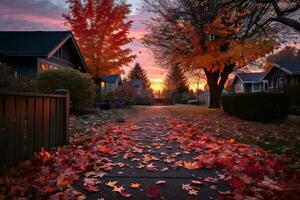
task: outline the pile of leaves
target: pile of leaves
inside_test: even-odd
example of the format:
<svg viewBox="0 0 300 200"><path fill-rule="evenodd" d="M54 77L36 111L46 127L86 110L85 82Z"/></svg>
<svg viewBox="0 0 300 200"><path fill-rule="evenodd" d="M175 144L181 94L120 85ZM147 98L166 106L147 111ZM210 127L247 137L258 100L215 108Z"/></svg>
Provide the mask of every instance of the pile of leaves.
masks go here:
<svg viewBox="0 0 300 200"><path fill-rule="evenodd" d="M224 139L229 139L234 138L237 142L257 145L274 153L283 155L283 159L293 165L299 165L294 167L300 168L299 158L300 154L300 125L299 121L288 120L283 123L260 123L243 120L227 114L221 110L217 109L209 109L201 107L200 108L194 107L170 107L169 109L176 118L191 122L196 125L205 133Z"/></svg>
<svg viewBox="0 0 300 200"><path fill-rule="evenodd" d="M198 155L194 158L194 162L187 163L187 167L195 169L208 168L220 168L226 176L224 180L228 182L232 188L231 192L221 196L220 199L235 199L239 200L246 199L297 199L300 194L300 171L295 171L294 173L290 174L285 171L286 166L277 159L275 155L269 153L258 147L245 144L237 144L234 139L226 140L219 139L210 135L204 134L196 125L179 120L173 120L173 131L169 136L169 140L179 142L184 151L194 152Z"/></svg>
<svg viewBox="0 0 300 200"><path fill-rule="evenodd" d="M132 141L126 133L130 130L136 128L127 123L121 127L115 124L108 124L104 130L100 129L93 129L93 134L83 134L75 133L70 139L70 145L50 151L43 151L35 155L33 159L23 162L16 168L3 171L0 180L0 199L11 198L11 197L23 199L44 199L47 197L51 199L71 199L80 198L84 199L84 195L72 188L71 184L78 182L80 174L87 171L92 171L94 177L101 177L115 165L109 159L119 152L124 150L131 146ZM85 187L91 190L93 185L91 180L85 179Z"/></svg>

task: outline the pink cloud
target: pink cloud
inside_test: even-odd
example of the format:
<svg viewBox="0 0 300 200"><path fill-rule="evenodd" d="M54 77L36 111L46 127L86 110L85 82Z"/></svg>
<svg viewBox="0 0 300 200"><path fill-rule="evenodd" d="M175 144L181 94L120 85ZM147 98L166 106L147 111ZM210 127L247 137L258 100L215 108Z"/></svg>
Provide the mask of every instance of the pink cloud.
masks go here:
<svg viewBox="0 0 300 200"><path fill-rule="evenodd" d="M65 29L64 24L64 20L62 17L62 15L65 11L63 6L60 6L49 1L29 1L7 0L0 0L0 14L1 12L0 21L0 30L57 30L61 30Z"/></svg>

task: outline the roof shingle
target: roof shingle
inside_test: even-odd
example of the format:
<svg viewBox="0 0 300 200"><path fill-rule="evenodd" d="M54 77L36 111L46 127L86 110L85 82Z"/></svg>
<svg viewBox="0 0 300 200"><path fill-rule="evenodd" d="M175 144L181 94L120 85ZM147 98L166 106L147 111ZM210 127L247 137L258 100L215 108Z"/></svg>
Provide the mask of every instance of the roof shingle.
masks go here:
<svg viewBox="0 0 300 200"><path fill-rule="evenodd" d="M239 73L237 74L240 79L244 82L257 82L262 81L263 78L265 74L265 72L261 72L257 73Z"/></svg>
<svg viewBox="0 0 300 200"><path fill-rule="evenodd" d="M0 31L0 52L8 56L47 56L49 52L57 46L60 42L72 33L69 31L45 31L47 32L39 31Z"/></svg>

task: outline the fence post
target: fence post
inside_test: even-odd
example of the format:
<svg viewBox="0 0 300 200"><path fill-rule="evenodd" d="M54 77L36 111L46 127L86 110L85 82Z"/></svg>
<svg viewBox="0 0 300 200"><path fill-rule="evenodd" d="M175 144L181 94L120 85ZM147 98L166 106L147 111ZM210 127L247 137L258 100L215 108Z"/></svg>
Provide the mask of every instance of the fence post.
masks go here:
<svg viewBox="0 0 300 200"><path fill-rule="evenodd" d="M64 140L64 144L68 144L69 142L69 119L70 103L70 95L68 90L62 89L59 89L55 90L56 95L57 94L64 95L66 96L65 101L65 108L64 119L65 117L64 126L64 132L65 130L64 134L65 134L63 138Z"/></svg>

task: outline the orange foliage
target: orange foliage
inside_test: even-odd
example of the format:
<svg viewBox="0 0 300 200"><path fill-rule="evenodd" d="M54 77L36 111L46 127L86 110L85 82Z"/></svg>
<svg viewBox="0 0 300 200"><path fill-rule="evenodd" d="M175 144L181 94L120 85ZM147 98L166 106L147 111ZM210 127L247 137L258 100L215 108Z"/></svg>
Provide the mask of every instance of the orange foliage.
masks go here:
<svg viewBox="0 0 300 200"><path fill-rule="evenodd" d="M134 39L129 37L129 30L132 24L132 21L126 20L130 12L130 5L123 3L118 3L114 0L99 1L93 0L88 0L83 2L78 0L69 0L69 7L70 11L69 14L64 16L68 25L71 29L77 41L90 71L94 77L98 77L109 74L117 73L121 73L122 71L120 67L123 65L127 65L136 57L131 54L131 50L123 47L132 41Z"/></svg>
<svg viewBox="0 0 300 200"><path fill-rule="evenodd" d="M227 64L235 64L237 68L243 67L250 62L256 61L258 59L273 51L277 44L275 35L272 30L268 30L268 36L264 35L261 37L254 37L246 39L238 39L236 36L239 32L241 28L238 18L243 17L247 13L246 11L242 13L236 12L223 12L214 20L204 26L202 33L199 33L197 28L191 23L192 22L179 20L175 26L167 27L178 34L170 44L169 49L171 49L172 55L170 55L170 63L175 63L180 62L186 70L193 71L200 68L213 72L222 72ZM153 33L147 36L156 37L161 37L155 33ZM145 39L146 43L152 43L153 38L149 40ZM188 42L177 38L188 38Z"/></svg>

